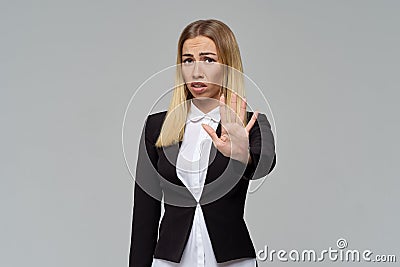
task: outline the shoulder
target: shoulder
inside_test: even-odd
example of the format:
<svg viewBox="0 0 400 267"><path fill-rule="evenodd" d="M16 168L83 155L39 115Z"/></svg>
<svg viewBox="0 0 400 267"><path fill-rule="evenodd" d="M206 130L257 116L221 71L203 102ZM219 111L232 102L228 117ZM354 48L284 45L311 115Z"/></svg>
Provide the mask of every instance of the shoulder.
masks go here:
<svg viewBox="0 0 400 267"><path fill-rule="evenodd" d="M146 119L146 129L150 130L151 132L155 132L160 131L166 115L168 111L160 111L148 115ZM260 123L265 124L269 126L270 124L265 114L261 112L259 112L255 124L259 124ZM247 120L249 121L252 117L254 113L253 111L247 111Z"/></svg>
<svg viewBox="0 0 400 267"><path fill-rule="evenodd" d="M249 134L251 135L249 136L258 135L261 133L267 133L270 135L272 135L272 129L271 124L268 119L266 115L267 114L261 113L263 112L258 112L258 114L253 126L251 128ZM254 113L255 112L247 112L247 120L249 123L251 119Z"/></svg>
<svg viewBox="0 0 400 267"><path fill-rule="evenodd" d="M266 114L262 113L263 112L258 112L257 118L255 123L257 124L260 123L265 123L269 125L270 124L267 118ZM252 117L254 113L253 111L247 111L247 119L249 122Z"/></svg>
<svg viewBox="0 0 400 267"><path fill-rule="evenodd" d="M146 119L146 128L152 128L156 127L157 128L161 126L163 122L166 115L167 111L162 111L154 113L148 115Z"/></svg>
<svg viewBox="0 0 400 267"><path fill-rule="evenodd" d="M161 131L162 125L164 121L167 111L162 111L154 113L148 115L145 121L144 130L146 138L150 138L152 140L156 140L159 135Z"/></svg>

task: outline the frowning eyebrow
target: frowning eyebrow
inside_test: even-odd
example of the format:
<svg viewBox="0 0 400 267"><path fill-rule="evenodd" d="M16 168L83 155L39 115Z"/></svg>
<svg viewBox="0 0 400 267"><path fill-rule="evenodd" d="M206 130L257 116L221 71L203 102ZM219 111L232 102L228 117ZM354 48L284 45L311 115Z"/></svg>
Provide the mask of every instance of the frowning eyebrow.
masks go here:
<svg viewBox="0 0 400 267"><path fill-rule="evenodd" d="M216 57L216 54L212 52L201 52L200 51L199 56L210 55L215 55ZM193 55L188 53L186 53L181 56L186 56L193 57Z"/></svg>

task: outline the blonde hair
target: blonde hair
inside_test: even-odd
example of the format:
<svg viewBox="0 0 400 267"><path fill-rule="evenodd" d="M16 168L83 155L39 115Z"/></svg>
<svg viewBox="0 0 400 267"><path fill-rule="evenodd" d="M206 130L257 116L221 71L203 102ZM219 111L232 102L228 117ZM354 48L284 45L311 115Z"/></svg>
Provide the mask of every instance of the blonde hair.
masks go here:
<svg viewBox="0 0 400 267"><path fill-rule="evenodd" d="M185 27L180 36L178 43L176 66L175 85L172 98L164 121L161 130L160 134L155 144L156 147L168 146L177 143L183 139L184 132L189 106L187 100L194 98L184 81L181 70L183 45L186 40L194 38L198 36L204 36L209 38L215 43L220 63L225 65L223 69L225 78L222 85L222 92L225 97L225 104L230 107L232 92L236 92L238 96L236 110L240 110L242 99L245 95L243 75L243 67L238 44L233 33L227 25L220 21L212 19L206 20L198 20L191 23ZM247 116L245 116L244 125L247 125Z"/></svg>

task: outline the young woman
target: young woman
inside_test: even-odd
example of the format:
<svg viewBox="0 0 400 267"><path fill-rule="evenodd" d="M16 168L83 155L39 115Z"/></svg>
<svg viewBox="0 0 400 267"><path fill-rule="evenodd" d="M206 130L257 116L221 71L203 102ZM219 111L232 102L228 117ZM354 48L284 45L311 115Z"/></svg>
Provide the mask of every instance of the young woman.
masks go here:
<svg viewBox="0 0 400 267"><path fill-rule="evenodd" d="M215 19L193 21L182 31L178 44L176 82L169 110L149 115L146 120L140 142L135 178L132 228L129 267L170 267L174 266L195 267L252 267L257 266L255 250L243 217L245 203L249 180L265 177L274 167L276 163L274 139L269 122L265 114L246 111L246 104L242 71L242 63L238 45L234 35L227 25ZM160 224L162 197L163 199L165 212Z"/></svg>

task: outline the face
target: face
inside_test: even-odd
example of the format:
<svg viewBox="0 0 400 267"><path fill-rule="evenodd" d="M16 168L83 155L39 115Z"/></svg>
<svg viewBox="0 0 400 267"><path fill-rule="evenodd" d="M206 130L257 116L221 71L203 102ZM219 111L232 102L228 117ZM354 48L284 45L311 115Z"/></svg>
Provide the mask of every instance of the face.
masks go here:
<svg viewBox="0 0 400 267"><path fill-rule="evenodd" d="M223 70L221 62L219 58L215 44L210 38L203 36L198 36L192 39L188 39L184 42L182 52L182 72L185 83L192 94L194 98L204 97L209 98L213 98L219 100L221 84L222 84Z"/></svg>

